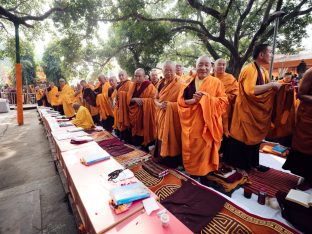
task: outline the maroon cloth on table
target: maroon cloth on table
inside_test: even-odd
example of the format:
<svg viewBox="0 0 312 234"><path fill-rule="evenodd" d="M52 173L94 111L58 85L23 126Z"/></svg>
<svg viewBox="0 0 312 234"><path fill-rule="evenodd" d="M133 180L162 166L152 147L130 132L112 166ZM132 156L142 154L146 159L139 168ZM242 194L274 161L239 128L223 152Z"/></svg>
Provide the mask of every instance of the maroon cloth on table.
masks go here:
<svg viewBox="0 0 312 234"><path fill-rule="evenodd" d="M262 187L263 188L267 191L268 196L273 197L274 197L278 190L284 192L288 193L290 189L294 188L297 185L299 178L298 176L294 175L271 168L271 169L266 172L260 172L256 170L253 170L248 173L249 180L253 183L250 185L245 185L243 186L249 188L254 192L252 193L258 194L258 193Z"/></svg>
<svg viewBox="0 0 312 234"><path fill-rule="evenodd" d="M191 179L183 184L176 192L161 201L162 205L178 218L178 219L192 231L196 233L200 232L214 217L223 207L226 201L226 199L219 195L208 189L195 184L193 184Z"/></svg>
<svg viewBox="0 0 312 234"><path fill-rule="evenodd" d="M124 143L118 139L116 138L111 138L113 139L109 139L99 142L98 141L99 146L103 148L106 148L119 145L124 145Z"/></svg>
<svg viewBox="0 0 312 234"><path fill-rule="evenodd" d="M135 149L126 146L124 145L117 145L119 146L115 146L110 148L105 149L111 156L115 157L126 154L133 151Z"/></svg>
<svg viewBox="0 0 312 234"><path fill-rule="evenodd" d="M140 97L140 96L143 92L151 83L150 81L146 81L142 82L142 83L139 89L137 91L136 87L132 97L134 98L136 97ZM136 86L138 85L137 83Z"/></svg>

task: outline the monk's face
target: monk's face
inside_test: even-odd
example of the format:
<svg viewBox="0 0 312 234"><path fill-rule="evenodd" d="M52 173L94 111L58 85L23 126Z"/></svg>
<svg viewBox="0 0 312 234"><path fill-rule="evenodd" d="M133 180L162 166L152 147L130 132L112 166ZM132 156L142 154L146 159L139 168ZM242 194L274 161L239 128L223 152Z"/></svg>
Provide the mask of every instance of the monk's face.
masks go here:
<svg viewBox="0 0 312 234"><path fill-rule="evenodd" d="M113 78L110 78L109 81L111 87L116 88L117 84L117 80Z"/></svg>
<svg viewBox="0 0 312 234"><path fill-rule="evenodd" d="M128 79L128 77L126 73L124 72L120 72L118 75L120 81L122 82Z"/></svg>
<svg viewBox="0 0 312 234"><path fill-rule="evenodd" d="M169 80L173 79L176 71L175 72L175 67L171 64L166 64L165 66L164 64L163 70L164 78L168 80Z"/></svg>
<svg viewBox="0 0 312 234"><path fill-rule="evenodd" d="M154 70L150 75L151 82L154 83L158 82L158 75Z"/></svg>
<svg viewBox="0 0 312 234"><path fill-rule="evenodd" d="M106 80L105 76L100 76L99 75L98 80L101 84L103 84L107 81Z"/></svg>
<svg viewBox="0 0 312 234"><path fill-rule="evenodd" d="M271 61L272 54L272 50L271 47L266 47L268 48L264 51L260 53L261 59L262 63L267 64L269 64Z"/></svg>
<svg viewBox="0 0 312 234"><path fill-rule="evenodd" d="M80 85L84 88L86 88L87 84L86 82L80 82Z"/></svg>
<svg viewBox="0 0 312 234"><path fill-rule="evenodd" d="M216 73L219 74L223 74L225 72L226 66L226 62L223 60L219 60L216 64L215 62L215 66L214 68Z"/></svg>
<svg viewBox="0 0 312 234"><path fill-rule="evenodd" d="M181 76L183 71L182 70L182 65L178 64L176 66L176 74L180 76Z"/></svg>
<svg viewBox="0 0 312 234"><path fill-rule="evenodd" d="M50 84L51 89L52 88L54 87L54 83L52 81Z"/></svg>
<svg viewBox="0 0 312 234"><path fill-rule="evenodd" d="M60 82L60 86L62 89L65 85L65 81L60 81L59 84Z"/></svg>
<svg viewBox="0 0 312 234"><path fill-rule="evenodd" d="M141 83L145 81L145 75L143 71L141 70L136 70L134 74L134 81L137 83Z"/></svg>
<svg viewBox="0 0 312 234"><path fill-rule="evenodd" d="M205 57L201 58L198 62L198 63L196 67L196 71L199 79L203 79L209 75L210 74L211 64L210 60L208 58Z"/></svg>
<svg viewBox="0 0 312 234"><path fill-rule="evenodd" d="M285 75L283 79L284 82L286 83L290 83L292 79L292 76L290 75Z"/></svg>

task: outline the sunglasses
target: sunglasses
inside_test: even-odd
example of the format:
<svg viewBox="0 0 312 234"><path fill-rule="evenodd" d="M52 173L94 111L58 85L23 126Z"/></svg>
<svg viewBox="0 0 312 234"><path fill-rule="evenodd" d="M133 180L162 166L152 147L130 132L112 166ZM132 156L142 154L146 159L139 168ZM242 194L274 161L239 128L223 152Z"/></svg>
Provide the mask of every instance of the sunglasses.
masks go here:
<svg viewBox="0 0 312 234"><path fill-rule="evenodd" d="M108 181L111 181L117 178L119 175L124 169L118 169L108 174Z"/></svg>

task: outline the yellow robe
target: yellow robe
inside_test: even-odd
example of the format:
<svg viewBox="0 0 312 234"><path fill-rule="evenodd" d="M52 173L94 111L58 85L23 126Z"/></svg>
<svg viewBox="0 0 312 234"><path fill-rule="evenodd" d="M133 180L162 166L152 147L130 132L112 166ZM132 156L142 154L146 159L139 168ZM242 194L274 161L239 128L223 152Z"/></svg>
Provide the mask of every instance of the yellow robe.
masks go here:
<svg viewBox="0 0 312 234"><path fill-rule="evenodd" d="M228 137L229 136L231 123L233 110L236 98L238 94L238 83L236 79L231 74L225 73L221 75L217 74L214 75L223 83L225 90L225 92L228 98L229 104L227 110L222 116L223 125L223 129L224 135Z"/></svg>
<svg viewBox="0 0 312 234"><path fill-rule="evenodd" d="M59 98L57 97L58 91L58 87L54 86L48 93L49 100L51 105L53 106L57 106L59 104L59 100L58 100Z"/></svg>
<svg viewBox="0 0 312 234"><path fill-rule="evenodd" d="M73 120L71 122L78 127L80 127L84 129L89 129L95 126L91 115L88 109L82 106L80 106L76 114L76 118Z"/></svg>
<svg viewBox="0 0 312 234"><path fill-rule="evenodd" d="M74 102L75 101L74 92L71 87L67 84L62 88L62 89L60 93L60 100L59 98L60 103L62 103L65 115L69 118L73 117L75 114L75 112L73 106L72 106Z"/></svg>
<svg viewBox="0 0 312 234"><path fill-rule="evenodd" d="M203 96L199 102L193 105L187 105L185 102L184 92L188 87L194 94L195 88L195 80L196 76L193 76L189 82L183 86L179 94L178 101L178 108L182 130L182 155L184 167L189 174L196 176L205 176L210 172L218 169L219 161L219 156L218 151L220 147L223 133L222 119L222 115L226 110L228 104L228 100L224 90L224 87L220 80L214 77L209 75L198 89L208 94Z"/></svg>
<svg viewBox="0 0 312 234"><path fill-rule="evenodd" d="M254 90L256 85L258 72L254 63L250 63L243 68L240 74L238 82L239 84L239 93L236 100L233 113L232 122L230 133L231 137L237 140L242 142L247 145L255 145L260 143L266 136L270 128L271 120L271 115L274 101L275 91L271 89L264 93L259 95L254 95ZM269 82L269 74L265 69L262 76L265 84Z"/></svg>

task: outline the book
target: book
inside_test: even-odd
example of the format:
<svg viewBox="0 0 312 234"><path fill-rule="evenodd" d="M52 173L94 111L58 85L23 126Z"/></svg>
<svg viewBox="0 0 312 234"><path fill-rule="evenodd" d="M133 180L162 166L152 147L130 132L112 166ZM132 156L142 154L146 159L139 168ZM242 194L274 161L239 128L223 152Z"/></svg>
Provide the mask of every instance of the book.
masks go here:
<svg viewBox="0 0 312 234"><path fill-rule="evenodd" d="M287 195L286 198L286 200L291 201L298 204L303 206L307 208L311 207L312 205L312 194L309 194L305 192L298 190L291 189Z"/></svg>
<svg viewBox="0 0 312 234"><path fill-rule="evenodd" d="M151 192L150 191L144 184L140 182L135 182L137 183L128 184L123 186L119 186L114 188L110 190L111 197L116 205L126 204L131 202L145 198L150 197Z"/></svg>
<svg viewBox="0 0 312 234"><path fill-rule="evenodd" d="M285 153L288 149L288 148L281 145L277 145L273 147L272 146L272 151L277 153L281 154Z"/></svg>
<svg viewBox="0 0 312 234"><path fill-rule="evenodd" d="M66 131L72 133L73 132L77 132L85 130L84 129L80 127L76 127L78 128L69 129Z"/></svg>
<svg viewBox="0 0 312 234"><path fill-rule="evenodd" d="M82 163L87 166L92 165L99 162L106 160L110 158L110 156L105 150L104 152L106 153L94 152L87 152L82 156L80 160L81 162Z"/></svg>
<svg viewBox="0 0 312 234"><path fill-rule="evenodd" d="M75 125L70 122L61 122L60 124L59 122L59 127L64 127L73 126Z"/></svg>

